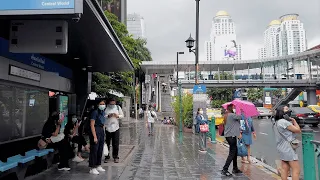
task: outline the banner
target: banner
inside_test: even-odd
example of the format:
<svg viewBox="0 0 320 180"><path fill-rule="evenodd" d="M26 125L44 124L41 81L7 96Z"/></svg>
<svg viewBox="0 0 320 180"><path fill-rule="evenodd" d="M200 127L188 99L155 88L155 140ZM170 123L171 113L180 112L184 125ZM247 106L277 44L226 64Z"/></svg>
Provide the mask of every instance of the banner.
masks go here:
<svg viewBox="0 0 320 180"><path fill-rule="evenodd" d="M63 133L65 128L66 123L67 125L68 119L68 96L59 96L58 102L59 100L59 106L60 118L64 119L63 120L62 125L61 123L60 133Z"/></svg>
<svg viewBox="0 0 320 180"><path fill-rule="evenodd" d="M1 2L0 11L5 10L9 11L12 10L45 10L64 9L73 9L75 8L75 4L74 0L1 0Z"/></svg>

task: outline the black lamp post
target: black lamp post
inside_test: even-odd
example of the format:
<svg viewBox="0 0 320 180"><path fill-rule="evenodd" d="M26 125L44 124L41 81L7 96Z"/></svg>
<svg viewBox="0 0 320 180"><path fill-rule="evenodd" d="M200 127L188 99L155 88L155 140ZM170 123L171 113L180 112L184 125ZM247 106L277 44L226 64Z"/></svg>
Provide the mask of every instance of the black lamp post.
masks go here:
<svg viewBox="0 0 320 180"><path fill-rule="evenodd" d="M198 84L198 80L199 62L199 6L200 0L195 0L196 2L196 40L193 39L190 33L190 37L184 42L186 42L186 46L189 48L189 52L193 52L195 55L195 84ZM193 49L192 49L194 46L194 42L196 42L195 48Z"/></svg>

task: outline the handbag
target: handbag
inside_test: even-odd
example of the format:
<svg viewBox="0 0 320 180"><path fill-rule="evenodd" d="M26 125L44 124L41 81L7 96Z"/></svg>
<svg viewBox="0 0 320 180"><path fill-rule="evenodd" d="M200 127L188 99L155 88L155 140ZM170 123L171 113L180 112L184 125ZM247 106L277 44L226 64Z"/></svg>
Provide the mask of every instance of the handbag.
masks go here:
<svg viewBox="0 0 320 180"><path fill-rule="evenodd" d="M248 156L248 151L246 146L243 142L243 139L239 139L238 142L237 146L237 150L238 156L242 157L247 156Z"/></svg>
<svg viewBox="0 0 320 180"><path fill-rule="evenodd" d="M218 127L218 131L220 136L224 136L224 124L220 124Z"/></svg>
<svg viewBox="0 0 320 180"><path fill-rule="evenodd" d="M103 150L104 156L108 156L109 154L108 148L107 144L104 144L104 149Z"/></svg>
<svg viewBox="0 0 320 180"><path fill-rule="evenodd" d="M38 146L39 150L41 150L46 149L46 148L48 144L47 142L42 139L41 138L38 142Z"/></svg>
<svg viewBox="0 0 320 180"><path fill-rule="evenodd" d="M209 132L209 128L208 124L202 124L204 125L200 125L200 132L203 133Z"/></svg>
<svg viewBox="0 0 320 180"><path fill-rule="evenodd" d="M296 139L292 140L293 141L288 141L288 139L279 131L277 123L275 123L276 125L277 130L280 135L281 135L283 139L289 143L293 149L294 150L296 150L300 145L300 141Z"/></svg>

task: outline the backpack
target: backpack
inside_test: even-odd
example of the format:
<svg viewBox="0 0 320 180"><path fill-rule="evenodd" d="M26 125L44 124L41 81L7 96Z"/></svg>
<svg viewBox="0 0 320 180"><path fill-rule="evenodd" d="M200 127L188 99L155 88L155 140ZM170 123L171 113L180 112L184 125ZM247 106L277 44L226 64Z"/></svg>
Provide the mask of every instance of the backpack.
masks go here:
<svg viewBox="0 0 320 180"><path fill-rule="evenodd" d="M155 116L152 111L150 111L151 117L154 118L155 118Z"/></svg>

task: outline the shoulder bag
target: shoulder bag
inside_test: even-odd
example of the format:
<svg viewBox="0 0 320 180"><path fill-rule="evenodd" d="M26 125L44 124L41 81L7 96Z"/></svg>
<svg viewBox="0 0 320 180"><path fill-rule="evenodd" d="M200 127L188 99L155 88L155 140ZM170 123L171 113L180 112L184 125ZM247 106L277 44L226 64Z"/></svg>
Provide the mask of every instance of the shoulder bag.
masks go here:
<svg viewBox="0 0 320 180"><path fill-rule="evenodd" d="M281 136L281 137L290 144L294 151L295 150L300 146L300 141L296 139L295 139L291 141L290 141L279 131L278 126L276 121L275 124L278 132Z"/></svg>

